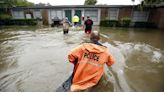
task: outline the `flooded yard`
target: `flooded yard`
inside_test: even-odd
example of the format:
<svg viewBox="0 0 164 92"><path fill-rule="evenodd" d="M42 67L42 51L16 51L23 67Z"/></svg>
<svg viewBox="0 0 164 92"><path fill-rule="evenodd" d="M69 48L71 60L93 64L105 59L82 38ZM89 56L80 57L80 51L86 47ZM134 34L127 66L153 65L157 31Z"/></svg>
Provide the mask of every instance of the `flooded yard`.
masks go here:
<svg viewBox="0 0 164 92"><path fill-rule="evenodd" d="M68 62L67 55L70 50L78 45L83 42L87 41L87 35L85 35L83 30L73 30L72 28L68 35L63 35L62 28L53 28L47 27L41 28L26 26L22 27L16 26L6 27L0 28L0 92L55 92L56 88L62 84L72 73L73 65ZM105 75L98 86L93 89L93 92L163 92L164 90L164 41L164 31L160 30L150 29L136 29L128 28L130 29L118 28L103 28L95 27L94 29L101 32L101 40L102 44L108 47L110 51L114 56L116 60L116 64L114 64L111 68L105 67Z"/></svg>

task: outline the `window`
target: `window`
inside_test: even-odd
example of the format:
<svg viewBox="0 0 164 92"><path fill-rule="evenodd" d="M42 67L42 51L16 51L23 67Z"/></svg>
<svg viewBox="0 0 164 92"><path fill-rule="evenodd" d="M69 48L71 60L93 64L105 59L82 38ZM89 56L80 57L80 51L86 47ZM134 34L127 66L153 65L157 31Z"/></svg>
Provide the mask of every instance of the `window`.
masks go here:
<svg viewBox="0 0 164 92"><path fill-rule="evenodd" d="M98 10L85 10L85 14L84 15L86 20L87 15L88 16L95 22L99 21L98 20Z"/></svg>
<svg viewBox="0 0 164 92"><path fill-rule="evenodd" d="M24 17L24 12L22 11L13 11L13 17L16 19L23 19Z"/></svg>
<svg viewBox="0 0 164 92"><path fill-rule="evenodd" d="M38 18L42 19L41 11L39 10L35 10L34 13L34 18Z"/></svg>
<svg viewBox="0 0 164 92"><path fill-rule="evenodd" d="M51 19L54 19L54 17L58 17L59 19L63 19L63 14L61 10L52 10L51 9L50 14Z"/></svg>
<svg viewBox="0 0 164 92"><path fill-rule="evenodd" d="M109 11L109 19L112 20L118 20L119 9L117 8L110 8Z"/></svg>
<svg viewBox="0 0 164 92"><path fill-rule="evenodd" d="M133 16L133 21L136 22L136 21L141 22L146 22L148 18L149 12L147 11L134 11Z"/></svg>

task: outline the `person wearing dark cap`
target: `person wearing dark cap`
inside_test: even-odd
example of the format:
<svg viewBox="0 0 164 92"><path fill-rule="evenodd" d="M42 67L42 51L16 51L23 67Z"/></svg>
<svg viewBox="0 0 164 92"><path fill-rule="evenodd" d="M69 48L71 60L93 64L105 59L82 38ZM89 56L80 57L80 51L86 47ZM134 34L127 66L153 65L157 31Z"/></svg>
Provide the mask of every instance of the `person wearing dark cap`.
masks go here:
<svg viewBox="0 0 164 92"><path fill-rule="evenodd" d="M92 31L90 35L90 42L88 43L84 43L80 45L69 52L71 53L68 54L68 58L70 62L74 64L74 68L72 76L73 76L72 81L71 87L70 88L71 92L75 92L79 91L82 92L88 89L93 87L93 86L97 85L102 76L104 72L103 73L104 65L107 64L109 66L111 66L115 61L112 55L109 53L107 48L99 43L100 37L100 35L98 31Z"/></svg>
<svg viewBox="0 0 164 92"><path fill-rule="evenodd" d="M89 16L87 16L87 20L84 22L85 28L85 32L86 34L90 34L92 30L93 21L91 20Z"/></svg>

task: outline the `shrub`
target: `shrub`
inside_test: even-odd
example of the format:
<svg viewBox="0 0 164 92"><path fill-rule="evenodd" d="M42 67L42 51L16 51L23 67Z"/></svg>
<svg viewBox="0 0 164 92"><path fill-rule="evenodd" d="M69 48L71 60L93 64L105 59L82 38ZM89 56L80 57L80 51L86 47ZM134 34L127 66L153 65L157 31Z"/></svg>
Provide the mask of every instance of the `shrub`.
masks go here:
<svg viewBox="0 0 164 92"><path fill-rule="evenodd" d="M134 22L134 27L147 28L155 28L158 27L154 24L156 23L150 22Z"/></svg>
<svg viewBox="0 0 164 92"><path fill-rule="evenodd" d="M37 20L35 19L0 19L0 25L36 25L37 24Z"/></svg>
<svg viewBox="0 0 164 92"><path fill-rule="evenodd" d="M127 17L123 18L122 18L120 22L121 27L129 27L130 25L131 19Z"/></svg>
<svg viewBox="0 0 164 92"><path fill-rule="evenodd" d="M10 15L6 14L0 14L0 19L4 20L7 19L11 19L12 17Z"/></svg>
<svg viewBox="0 0 164 92"><path fill-rule="evenodd" d="M104 20L100 21L100 26L109 27L114 27L119 26L119 22L116 20Z"/></svg>

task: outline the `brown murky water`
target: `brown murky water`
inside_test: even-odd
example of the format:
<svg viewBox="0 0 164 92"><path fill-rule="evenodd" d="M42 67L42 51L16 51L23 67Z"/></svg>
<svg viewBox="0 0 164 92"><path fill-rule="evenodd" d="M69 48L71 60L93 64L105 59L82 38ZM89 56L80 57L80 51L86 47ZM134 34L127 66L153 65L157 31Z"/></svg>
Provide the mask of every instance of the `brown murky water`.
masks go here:
<svg viewBox="0 0 164 92"><path fill-rule="evenodd" d="M67 35L62 35L62 28L48 28L24 27L15 27L6 27L0 28L0 92L55 92L55 89L70 76L72 71L73 65L68 62L67 57L68 52L74 47L86 40L86 36L83 31L72 31ZM164 31L157 30L151 29L133 29L111 28L94 28L97 30L101 31L102 41L103 45L107 46L116 59L117 63L111 67L113 68L105 68L105 75L98 86L97 86L91 91L96 92L164 92L164 40Z"/></svg>

